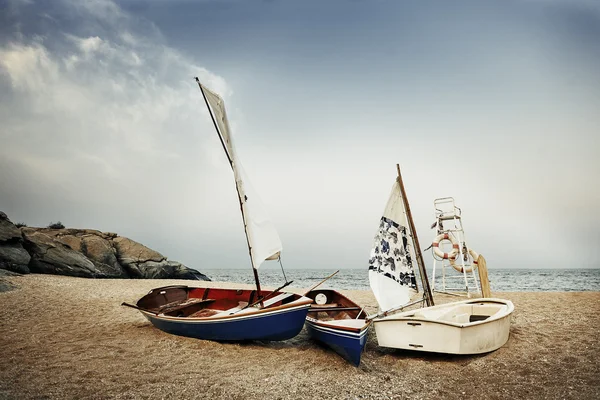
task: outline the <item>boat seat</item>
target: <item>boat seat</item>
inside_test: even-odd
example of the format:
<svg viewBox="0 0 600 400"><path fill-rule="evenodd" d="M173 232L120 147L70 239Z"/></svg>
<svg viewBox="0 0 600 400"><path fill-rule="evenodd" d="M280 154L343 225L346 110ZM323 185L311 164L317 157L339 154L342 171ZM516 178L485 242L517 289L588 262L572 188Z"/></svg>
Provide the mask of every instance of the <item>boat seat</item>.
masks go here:
<svg viewBox="0 0 600 400"><path fill-rule="evenodd" d="M448 311L447 309L442 309L444 308L431 310L424 308L426 309L421 309L415 312L413 316L417 318L422 318L427 319L434 320L438 319Z"/></svg>
<svg viewBox="0 0 600 400"><path fill-rule="evenodd" d="M437 317L437 320L458 323L469 322L468 316L472 314L472 305L464 305L464 304L449 309L443 310L447 312ZM466 316L466 321L464 316L464 315Z"/></svg>
<svg viewBox="0 0 600 400"><path fill-rule="evenodd" d="M245 308L248 303L244 302L240 302L237 306L223 311L216 314L218 316L236 314L241 314L256 311L256 308L252 307ZM263 302L264 306L261 308L266 308L270 306L291 296L294 296L294 293L285 292L278 295Z"/></svg>
<svg viewBox="0 0 600 400"><path fill-rule="evenodd" d="M457 314L445 315L441 318L438 320L444 321L458 323L466 323L470 322L470 314L468 313L460 313L462 314Z"/></svg>
<svg viewBox="0 0 600 400"><path fill-rule="evenodd" d="M496 305L473 305L472 308L472 314L483 315L492 316L505 308L507 307L503 304L500 304Z"/></svg>

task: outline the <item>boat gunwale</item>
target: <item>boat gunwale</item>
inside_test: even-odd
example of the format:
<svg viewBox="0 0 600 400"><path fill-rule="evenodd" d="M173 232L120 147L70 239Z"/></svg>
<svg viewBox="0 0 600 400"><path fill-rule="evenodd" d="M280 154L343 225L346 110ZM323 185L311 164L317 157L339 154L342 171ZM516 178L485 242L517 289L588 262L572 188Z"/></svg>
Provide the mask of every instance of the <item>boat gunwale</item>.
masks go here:
<svg viewBox="0 0 600 400"><path fill-rule="evenodd" d="M333 325L325 323L311 317L307 316L306 320L308 323L313 325L331 329L336 330L359 333L367 329L371 325L371 321L366 321L364 325L360 328L348 327L337 325ZM329 322L335 322L336 320L332 321L326 321Z"/></svg>
<svg viewBox="0 0 600 400"><path fill-rule="evenodd" d="M507 311L499 314L497 313L484 320L465 323L459 323L447 321L425 318L427 317L419 317L407 316L404 314L408 314L416 312L415 310L402 312L398 314L394 314L381 318L372 319L374 323L391 322L412 321L425 322L444 325L461 328L465 328L482 325L500 320L510 316L514 310L514 305L511 301L497 298L483 298L481 299L472 299L459 302L442 304L440 305L426 308L442 308L449 305L460 305L480 302L497 303L504 305L508 307Z"/></svg>
<svg viewBox="0 0 600 400"><path fill-rule="evenodd" d="M306 317L307 322L311 324L328 328L333 329L354 332L361 332L369 327L372 321L366 321L364 325L360 328L340 326L341 325L333 325L330 323L337 321L343 321L345 320L322 321L309 316Z"/></svg>
<svg viewBox="0 0 600 400"><path fill-rule="evenodd" d="M283 305L261 309L257 309L256 311L241 313L236 313L224 315L215 315L207 317L182 317L170 316L162 314L157 314L147 310L141 309L139 310L142 314L150 316L152 318L157 318L163 320L182 322L209 322L226 320L234 318L250 317L268 313L274 311L279 311L287 309L293 309L297 308L299 309L311 307L312 299L302 300L302 297L289 303Z"/></svg>

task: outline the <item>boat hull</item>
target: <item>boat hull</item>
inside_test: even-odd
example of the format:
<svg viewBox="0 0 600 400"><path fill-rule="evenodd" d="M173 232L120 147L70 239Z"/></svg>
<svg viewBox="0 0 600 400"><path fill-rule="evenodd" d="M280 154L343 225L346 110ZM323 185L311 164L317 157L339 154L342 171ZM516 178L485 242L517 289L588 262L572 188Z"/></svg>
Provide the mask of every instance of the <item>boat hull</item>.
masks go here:
<svg viewBox="0 0 600 400"><path fill-rule="evenodd" d="M301 331L312 300L306 297L288 292L260 292L263 301L258 304L259 294L253 290L214 288L200 288L184 286L167 286L154 289L137 302L135 307L157 328L171 334L201 339L227 342L232 341L267 340L286 340L295 336Z"/></svg>
<svg viewBox="0 0 600 400"><path fill-rule="evenodd" d="M142 313L156 328L171 334L207 340L222 341L241 341L254 340L277 341L290 339L296 336L301 330L308 311L309 305L303 305L294 308L270 311L251 315L242 315L232 318L216 320L201 320L180 318L176 319L153 315L149 313Z"/></svg>
<svg viewBox="0 0 600 400"><path fill-rule="evenodd" d="M356 366L360 365L361 356L366 343L369 326L365 327L362 331L358 332L347 331L330 327L325 327L307 320L306 323L307 330L311 338L324 344L331 348L336 352Z"/></svg>
<svg viewBox="0 0 600 400"><path fill-rule="evenodd" d="M361 355L365 345L370 324L364 319L367 315L362 308L340 292L330 289L317 289L304 294L316 302L312 304L306 320L306 327L311 338L328 346L357 367L360 363Z"/></svg>
<svg viewBox="0 0 600 400"><path fill-rule="evenodd" d="M379 345L383 347L450 354L480 354L496 350L505 344L508 340L512 313L514 309L512 302L500 299L473 299L412 311L395 314L373 320ZM495 306L500 307L498 311L486 319L472 322L466 321L458 322L462 314L458 311L453 314L452 310L462 310L471 306L480 307L488 307Z"/></svg>

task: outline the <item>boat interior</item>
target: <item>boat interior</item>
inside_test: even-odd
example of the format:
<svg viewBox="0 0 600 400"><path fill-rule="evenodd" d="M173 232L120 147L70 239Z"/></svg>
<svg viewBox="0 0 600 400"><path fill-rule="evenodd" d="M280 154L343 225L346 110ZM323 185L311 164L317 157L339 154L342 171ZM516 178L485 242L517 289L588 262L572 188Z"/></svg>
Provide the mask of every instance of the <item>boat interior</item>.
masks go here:
<svg viewBox="0 0 600 400"><path fill-rule="evenodd" d="M305 296L313 300L309 312L309 316L317 320L325 322L347 320L349 325L353 325L350 321L356 320L363 324L367 314L363 309L349 299L334 290L321 289L323 290L315 290L308 292Z"/></svg>
<svg viewBox="0 0 600 400"><path fill-rule="evenodd" d="M272 308L288 304L302 297L294 293L261 291L261 297L264 299L261 306L256 290L246 290L207 288L196 288L184 286L169 286L152 290L137 302L137 307L151 313L175 317L201 318L206 317L220 317L226 315L254 312L260 309Z"/></svg>
<svg viewBox="0 0 600 400"><path fill-rule="evenodd" d="M486 320L494 316L506 313L509 308L506 304L498 302L478 302L469 304L460 304L449 307L442 306L429 308L420 309L409 315L403 315L403 317L412 317L420 319L432 320L444 322L459 323L457 324L471 323Z"/></svg>

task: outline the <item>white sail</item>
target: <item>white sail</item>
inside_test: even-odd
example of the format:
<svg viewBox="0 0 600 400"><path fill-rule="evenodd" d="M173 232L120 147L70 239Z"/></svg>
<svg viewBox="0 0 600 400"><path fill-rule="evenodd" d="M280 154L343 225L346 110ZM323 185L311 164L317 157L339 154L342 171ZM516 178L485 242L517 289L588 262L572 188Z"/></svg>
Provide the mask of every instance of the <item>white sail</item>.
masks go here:
<svg viewBox="0 0 600 400"><path fill-rule="evenodd" d="M377 232L375 238L369 261L369 282L381 311L386 311L407 304L416 292L416 281L413 268L414 252L401 192L398 182L396 181L393 186Z"/></svg>
<svg viewBox="0 0 600 400"><path fill-rule="evenodd" d="M235 152L235 148L232 141L224 103L220 97L202 85L200 85L212 110L219 133L225 145L227 155L233 170L238 194L242 208L242 213L251 256L252 265L256 270L267 259L277 259L282 249L281 241L273 223L270 219L261 200L253 189L247 176Z"/></svg>

